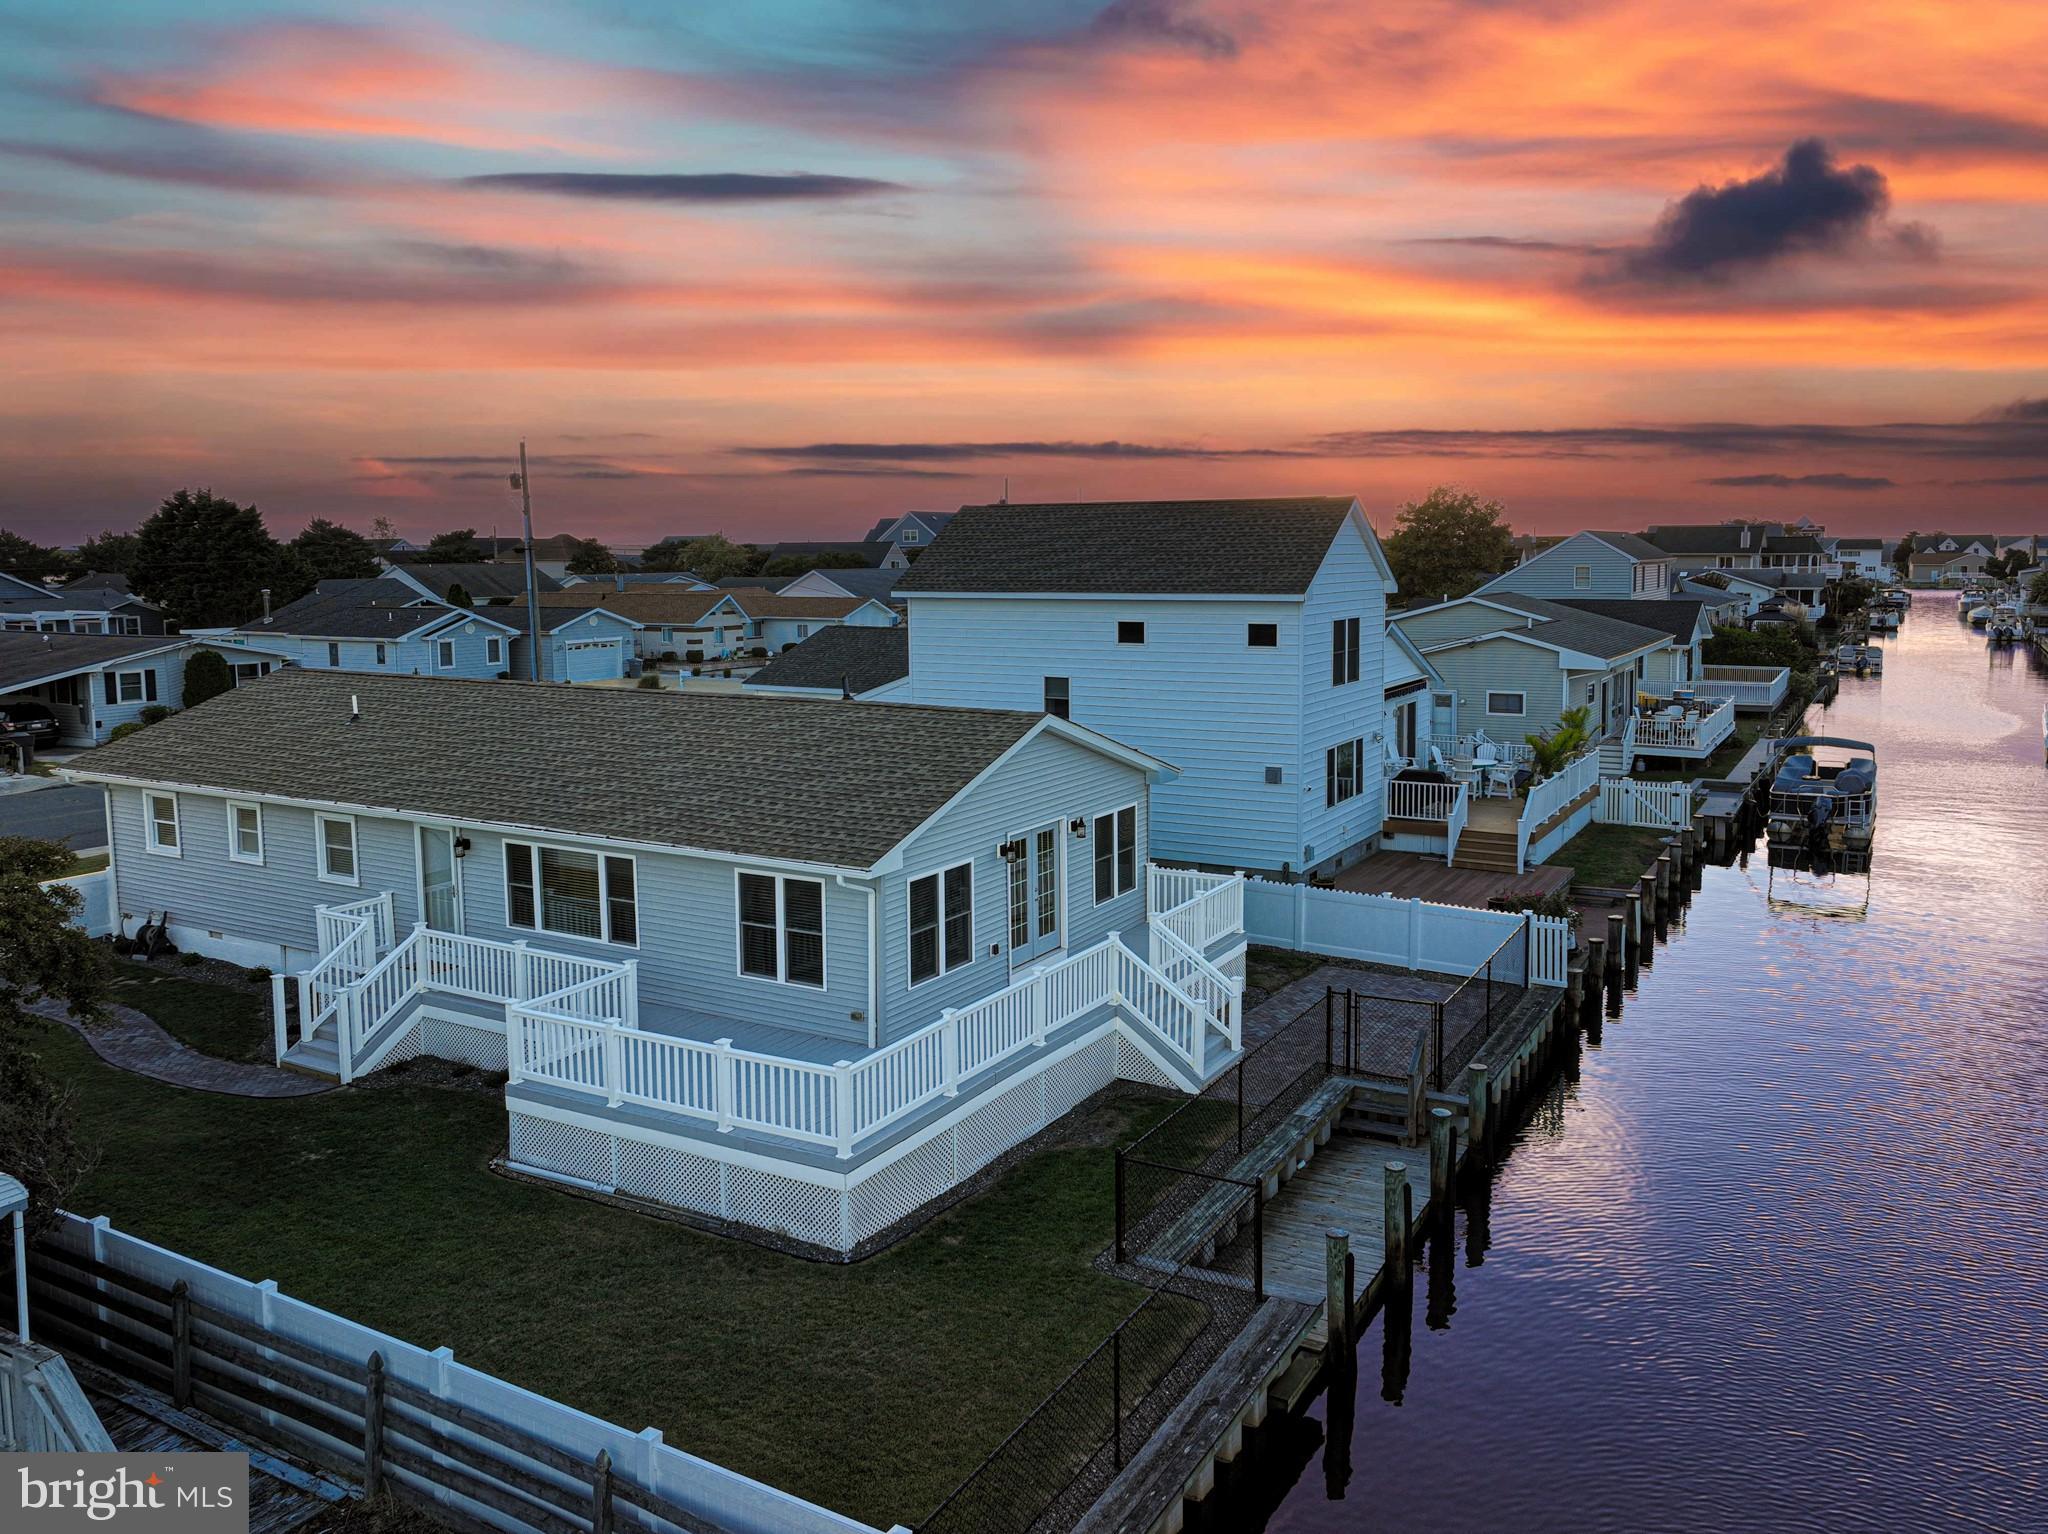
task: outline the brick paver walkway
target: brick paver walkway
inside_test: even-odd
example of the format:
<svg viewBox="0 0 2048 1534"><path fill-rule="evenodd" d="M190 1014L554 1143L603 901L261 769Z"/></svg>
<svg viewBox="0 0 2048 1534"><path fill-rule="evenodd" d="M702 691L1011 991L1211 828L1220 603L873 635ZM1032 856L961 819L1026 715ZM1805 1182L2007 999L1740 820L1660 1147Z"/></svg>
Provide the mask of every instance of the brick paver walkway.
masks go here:
<svg viewBox="0 0 2048 1534"><path fill-rule="evenodd" d="M144 1013L121 1004L108 1004L100 1021L88 1026L81 1024L60 1001L43 998L26 1006L27 1011L74 1028L101 1060L119 1069L189 1089L246 1097L285 1098L308 1096L335 1089L335 1083L255 1063L224 1060L196 1051L177 1040Z"/></svg>

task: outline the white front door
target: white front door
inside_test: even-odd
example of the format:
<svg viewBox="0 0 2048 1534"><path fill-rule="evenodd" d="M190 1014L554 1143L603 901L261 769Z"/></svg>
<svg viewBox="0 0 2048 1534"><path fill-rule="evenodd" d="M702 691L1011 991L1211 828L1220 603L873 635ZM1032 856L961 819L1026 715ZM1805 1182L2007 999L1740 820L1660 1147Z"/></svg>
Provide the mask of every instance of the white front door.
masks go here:
<svg viewBox="0 0 2048 1534"><path fill-rule="evenodd" d="M461 932L461 889L454 846L455 833L451 828L420 826L418 830L418 852L422 918L432 929L453 933Z"/></svg>
<svg viewBox="0 0 2048 1534"><path fill-rule="evenodd" d="M1061 881L1059 828L1057 823L1026 832L1019 838L1024 854L1008 863L1011 965L1021 965L1061 947Z"/></svg>

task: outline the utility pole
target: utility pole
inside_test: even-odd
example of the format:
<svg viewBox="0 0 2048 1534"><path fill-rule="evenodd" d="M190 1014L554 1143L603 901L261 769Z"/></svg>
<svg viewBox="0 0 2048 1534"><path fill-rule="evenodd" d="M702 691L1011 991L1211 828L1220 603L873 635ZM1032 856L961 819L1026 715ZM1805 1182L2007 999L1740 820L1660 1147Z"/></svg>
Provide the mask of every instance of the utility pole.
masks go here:
<svg viewBox="0 0 2048 1534"><path fill-rule="evenodd" d="M533 550L530 485L525 440L519 443L519 471L512 479L513 485L521 491L524 533L524 568L526 603L529 626L529 651L533 681L544 681L543 652L543 636L540 629Z"/></svg>

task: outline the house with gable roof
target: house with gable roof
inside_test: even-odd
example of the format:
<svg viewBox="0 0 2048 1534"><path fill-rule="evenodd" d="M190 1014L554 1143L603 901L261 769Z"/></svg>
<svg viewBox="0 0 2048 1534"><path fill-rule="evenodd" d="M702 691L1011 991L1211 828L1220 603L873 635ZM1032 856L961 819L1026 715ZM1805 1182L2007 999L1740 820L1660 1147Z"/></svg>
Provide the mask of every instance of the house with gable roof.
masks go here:
<svg viewBox="0 0 2048 1534"><path fill-rule="evenodd" d="M919 703L1035 709L1101 730L1175 763L1180 774L1154 796L1153 847L1160 858L1231 869L1326 871L1351 863L1376 848L1384 819L1386 604L1396 585L1376 537L1354 497L1336 497L964 506L895 587L909 608L912 697Z"/></svg>
<svg viewBox="0 0 2048 1534"><path fill-rule="evenodd" d="M1664 550L1637 535L1619 532L1582 531L1531 554L1519 565L1479 587L1477 594L1512 592L1549 599L1639 597L1661 598L1669 594L1672 577L1672 559Z"/></svg>
<svg viewBox="0 0 2048 1534"><path fill-rule="evenodd" d="M164 910L181 948L275 970L272 1000L280 1063L348 1082L422 1052L507 1072L508 1162L529 1174L778 1233L831 1253L847 1254L1121 1076L1198 1091L1242 1056L1243 879L1152 866L1150 799L1172 766L1076 723L1030 711L489 683L292 669L235 690L95 753L69 774L108 789L111 899L117 917ZM603 752L611 785L563 792L558 768L565 755ZM73 645L135 643L59 635Z"/></svg>

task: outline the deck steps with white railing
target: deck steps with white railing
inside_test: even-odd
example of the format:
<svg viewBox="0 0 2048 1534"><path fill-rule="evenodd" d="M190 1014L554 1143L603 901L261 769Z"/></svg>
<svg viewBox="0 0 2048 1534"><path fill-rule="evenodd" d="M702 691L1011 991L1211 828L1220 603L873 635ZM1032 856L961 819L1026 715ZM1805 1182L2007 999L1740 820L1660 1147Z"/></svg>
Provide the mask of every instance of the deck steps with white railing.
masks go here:
<svg viewBox="0 0 2048 1534"><path fill-rule="evenodd" d="M285 1068L305 1074L340 1082L339 1050L332 1025L324 1025L320 1031L300 1041L287 1050L279 1063Z"/></svg>
<svg viewBox="0 0 2048 1534"><path fill-rule="evenodd" d="M1517 865L1517 836L1514 830L1500 830L1468 826L1460 837L1451 861L1452 868L1513 873L1520 871Z"/></svg>

